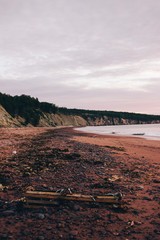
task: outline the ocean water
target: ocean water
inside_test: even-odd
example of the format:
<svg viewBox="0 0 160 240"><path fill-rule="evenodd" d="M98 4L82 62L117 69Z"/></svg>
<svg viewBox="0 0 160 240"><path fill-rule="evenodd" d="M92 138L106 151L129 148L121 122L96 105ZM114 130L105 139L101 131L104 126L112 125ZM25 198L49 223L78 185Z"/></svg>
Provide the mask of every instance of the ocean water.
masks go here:
<svg viewBox="0 0 160 240"><path fill-rule="evenodd" d="M108 135L119 135L124 136L122 135L128 136L143 137L149 139L156 140L160 140L160 124L140 124L136 125L123 125L105 126L90 126L79 128L76 129L85 132L99 134Z"/></svg>

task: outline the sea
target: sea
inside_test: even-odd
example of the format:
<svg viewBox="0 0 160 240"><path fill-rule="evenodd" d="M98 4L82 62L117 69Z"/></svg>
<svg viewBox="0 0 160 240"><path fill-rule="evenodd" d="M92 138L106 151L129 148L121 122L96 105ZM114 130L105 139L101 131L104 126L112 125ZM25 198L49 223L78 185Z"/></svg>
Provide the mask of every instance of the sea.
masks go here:
<svg viewBox="0 0 160 240"><path fill-rule="evenodd" d="M120 125L102 126L89 126L75 129L85 132L98 134L105 135L111 135L126 136L141 137L153 140L160 140L160 124L139 124L135 125Z"/></svg>

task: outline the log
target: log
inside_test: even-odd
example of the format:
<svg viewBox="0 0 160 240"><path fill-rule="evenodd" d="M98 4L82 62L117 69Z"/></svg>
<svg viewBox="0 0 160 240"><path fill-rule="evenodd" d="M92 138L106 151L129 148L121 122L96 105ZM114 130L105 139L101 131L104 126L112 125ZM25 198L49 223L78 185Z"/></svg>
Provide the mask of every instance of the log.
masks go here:
<svg viewBox="0 0 160 240"><path fill-rule="evenodd" d="M120 203L121 199L121 195L120 194L108 196L100 196L77 194L74 193L66 194L54 192L44 192L32 191L28 191L25 193L26 203L31 204L31 203L36 204L34 203L48 205L55 204L53 203L54 201L52 200L59 200L78 201L93 202L106 203L111 203L113 204Z"/></svg>

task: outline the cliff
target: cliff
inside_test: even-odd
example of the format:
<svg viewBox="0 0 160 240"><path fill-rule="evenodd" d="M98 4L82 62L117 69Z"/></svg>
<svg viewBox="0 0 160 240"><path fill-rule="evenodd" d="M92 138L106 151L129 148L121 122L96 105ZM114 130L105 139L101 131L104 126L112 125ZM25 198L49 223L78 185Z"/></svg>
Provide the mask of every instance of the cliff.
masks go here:
<svg viewBox="0 0 160 240"><path fill-rule="evenodd" d="M41 127L58 126L84 126L88 125L85 119L84 119L80 116L67 115L61 114L55 114L42 112L40 117L39 122L37 125L37 127ZM35 126L30 123L26 124L25 121L25 119L17 115L15 116L17 117L12 117L0 104L0 127L14 127L31 126Z"/></svg>
<svg viewBox="0 0 160 240"><path fill-rule="evenodd" d="M18 120L14 118L0 105L0 127L20 127L21 125L21 124Z"/></svg>
<svg viewBox="0 0 160 240"><path fill-rule="evenodd" d="M6 94L0 93L0 127L14 127L31 126L38 127L61 126L97 126L112 125L133 124L160 123L160 115L153 115L133 113L125 112L103 111L90 110L76 109L70 109L57 107L55 104L45 102L41 102L36 98L31 97L26 95L16 96L11 96Z"/></svg>
<svg viewBox="0 0 160 240"><path fill-rule="evenodd" d="M35 126L39 127L60 126L93 126L114 125L120 125L125 124L123 125L131 124L135 124L156 123L160 123L160 120L142 121L130 119L128 119L113 117L104 116L100 117L94 116L85 116L83 117L78 115L74 115L56 114L51 113L41 112L38 124ZM30 126L34 126L33 124L29 123L26 124L26 119L23 118L17 115L15 116L17 117L12 117L0 104L0 127L17 127Z"/></svg>

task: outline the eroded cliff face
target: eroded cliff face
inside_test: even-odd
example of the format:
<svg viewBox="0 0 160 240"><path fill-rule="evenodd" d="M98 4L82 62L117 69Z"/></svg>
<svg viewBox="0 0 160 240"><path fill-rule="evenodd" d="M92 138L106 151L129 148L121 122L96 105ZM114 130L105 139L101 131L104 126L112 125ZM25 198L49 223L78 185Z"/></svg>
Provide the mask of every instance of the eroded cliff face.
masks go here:
<svg viewBox="0 0 160 240"><path fill-rule="evenodd" d="M93 118L89 117L86 119L87 125L92 126L98 126L115 125L122 125L139 124L144 124L148 123L149 124L160 123L160 121L156 120L158 121L142 121L129 119L119 118L115 118L104 116L102 117L94 117L96 118L92 117Z"/></svg>
<svg viewBox="0 0 160 240"><path fill-rule="evenodd" d="M98 117L91 116L93 117L86 116L84 117L76 115L53 114L48 113L41 112L40 119L38 125L37 123L37 127L61 126L95 126L116 125L123 125L135 124L156 123L160 123L160 121L152 121L148 122L135 120L119 118L114 118L106 116ZM14 119L0 104L0 127L20 127L24 126L28 127L34 125L28 124L26 126L26 120L20 117L21 116L16 116Z"/></svg>
<svg viewBox="0 0 160 240"><path fill-rule="evenodd" d="M42 113L40 117L39 124L36 126L39 127L60 126L85 126L87 125L87 121L80 116L67 115L61 114L56 114ZM0 127L24 127L24 126L28 127L32 127L34 125L28 124L26 125L25 121L26 120L17 115L14 119L0 104Z"/></svg>
<svg viewBox="0 0 160 240"><path fill-rule="evenodd" d="M20 127L21 125L21 124L18 120L14 118L0 105L0 127Z"/></svg>
<svg viewBox="0 0 160 240"><path fill-rule="evenodd" d="M68 115L60 114L55 114L43 113L43 114L40 119L38 127L39 125L40 127L47 126L86 126L87 124L86 120L79 116Z"/></svg>

